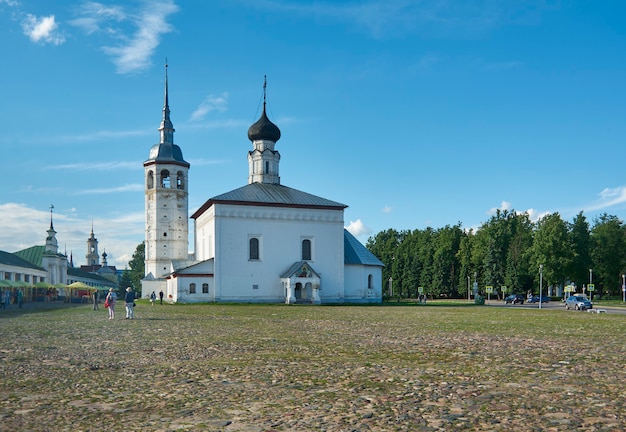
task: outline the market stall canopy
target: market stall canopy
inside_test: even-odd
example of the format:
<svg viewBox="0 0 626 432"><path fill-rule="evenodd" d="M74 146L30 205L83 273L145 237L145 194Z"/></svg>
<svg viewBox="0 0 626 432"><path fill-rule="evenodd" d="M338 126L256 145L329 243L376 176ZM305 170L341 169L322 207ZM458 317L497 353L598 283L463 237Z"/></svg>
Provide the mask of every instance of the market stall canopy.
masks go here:
<svg viewBox="0 0 626 432"><path fill-rule="evenodd" d="M68 285L67 284L67 288L74 289L79 289L94 290L95 288L84 283L79 281L78 281Z"/></svg>

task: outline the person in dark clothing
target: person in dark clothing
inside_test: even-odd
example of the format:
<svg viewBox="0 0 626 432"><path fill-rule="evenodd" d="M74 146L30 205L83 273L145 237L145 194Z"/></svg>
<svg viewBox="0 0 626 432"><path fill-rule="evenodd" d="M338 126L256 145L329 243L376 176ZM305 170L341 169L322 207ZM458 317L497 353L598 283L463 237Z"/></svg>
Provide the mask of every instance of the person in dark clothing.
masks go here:
<svg viewBox="0 0 626 432"><path fill-rule="evenodd" d="M126 292L125 299L126 315L126 319L134 319L134 309L135 294L131 287L127 287Z"/></svg>
<svg viewBox="0 0 626 432"><path fill-rule="evenodd" d="M162 306L164 294L162 290L161 290L159 294L160 302L160 303Z"/></svg>

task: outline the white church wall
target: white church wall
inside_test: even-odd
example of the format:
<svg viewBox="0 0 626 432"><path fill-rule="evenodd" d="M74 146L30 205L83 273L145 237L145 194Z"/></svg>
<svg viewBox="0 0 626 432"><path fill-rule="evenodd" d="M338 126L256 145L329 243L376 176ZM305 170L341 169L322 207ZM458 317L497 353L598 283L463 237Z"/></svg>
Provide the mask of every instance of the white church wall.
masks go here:
<svg viewBox="0 0 626 432"><path fill-rule="evenodd" d="M354 265L345 265L345 301L351 303L380 303L382 300L382 268L376 266ZM372 275L372 279L371 290L368 284L370 275Z"/></svg>
<svg viewBox="0 0 626 432"><path fill-rule="evenodd" d="M215 233L214 210L214 206L212 206L195 220L194 219L195 233L195 255L197 260L201 261L213 258L215 257L215 246L213 233Z"/></svg>
<svg viewBox="0 0 626 432"><path fill-rule="evenodd" d="M344 269L343 260L343 210L321 210L252 206L218 205L215 210L215 271L216 301L281 302L285 300L285 292L279 277L294 263L302 260L301 244L304 237L313 241L311 266L321 275L321 285L320 296L323 303L343 302ZM249 260L249 242L251 237L258 237L260 245L260 260Z"/></svg>

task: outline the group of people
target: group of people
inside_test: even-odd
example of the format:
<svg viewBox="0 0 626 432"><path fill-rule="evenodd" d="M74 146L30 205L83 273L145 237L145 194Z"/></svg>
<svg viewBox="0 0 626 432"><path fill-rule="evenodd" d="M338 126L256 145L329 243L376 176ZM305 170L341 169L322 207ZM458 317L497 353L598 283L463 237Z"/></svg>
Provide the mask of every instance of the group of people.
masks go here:
<svg viewBox="0 0 626 432"><path fill-rule="evenodd" d="M127 287L125 296L124 297L126 315L125 319L134 319L135 317L134 311L135 303L135 294L131 287ZM110 288L108 293L105 298L105 307L108 308L110 320L115 319L115 306L118 299L117 294L113 288ZM98 295L96 291L93 295L94 310L98 310ZM156 299L156 293L153 291L150 296L150 301L153 306ZM159 295L161 305L163 302L164 295L162 290Z"/></svg>
<svg viewBox="0 0 626 432"><path fill-rule="evenodd" d="M21 289L18 289L12 292L10 289L6 289L3 294L0 300L0 308L8 309L11 303L11 299L14 298L14 304L18 304L19 308L22 308L23 303L24 299L23 293Z"/></svg>
<svg viewBox="0 0 626 432"><path fill-rule="evenodd" d="M125 319L134 319L135 294L131 287L126 287L126 293L124 299L125 303L126 315ZM113 288L110 288L108 293L105 299L105 306L109 312L109 320L115 319L115 306L117 302L117 294Z"/></svg>

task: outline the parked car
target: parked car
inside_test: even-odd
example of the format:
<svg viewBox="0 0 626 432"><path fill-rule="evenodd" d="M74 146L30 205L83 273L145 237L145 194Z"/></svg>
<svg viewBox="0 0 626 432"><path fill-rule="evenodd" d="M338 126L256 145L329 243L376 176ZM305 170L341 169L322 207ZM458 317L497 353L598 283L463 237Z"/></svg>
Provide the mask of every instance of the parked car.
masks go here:
<svg viewBox="0 0 626 432"><path fill-rule="evenodd" d="M530 299L529 298L528 303L539 303L540 299L540 298L537 294ZM541 303L546 303L550 301L550 297L545 296L541 296Z"/></svg>
<svg viewBox="0 0 626 432"><path fill-rule="evenodd" d="M505 298L505 304L523 304L524 302L524 296L520 294L511 294Z"/></svg>
<svg viewBox="0 0 626 432"><path fill-rule="evenodd" d="M568 309L572 308L576 310L587 310L593 308L592 302L585 296L581 295L571 295L566 299L565 304L565 308Z"/></svg>

